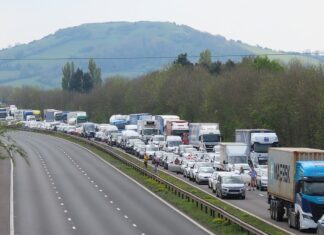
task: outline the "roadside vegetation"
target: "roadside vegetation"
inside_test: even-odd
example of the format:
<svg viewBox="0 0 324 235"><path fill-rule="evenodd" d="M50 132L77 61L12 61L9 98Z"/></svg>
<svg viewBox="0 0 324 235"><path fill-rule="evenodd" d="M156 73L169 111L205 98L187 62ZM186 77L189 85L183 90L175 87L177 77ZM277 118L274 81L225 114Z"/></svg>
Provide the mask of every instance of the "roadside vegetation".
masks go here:
<svg viewBox="0 0 324 235"><path fill-rule="evenodd" d="M51 108L62 110L83 110L88 113L91 121L98 122L107 122L112 114L121 113L125 114L132 113L149 112L155 114L175 114L190 122L218 122L225 141L234 141L234 129L245 128L267 128L274 129L280 137L281 146L324 148L324 75L322 66L304 65L297 61L292 61L286 65L270 60L266 57L246 58L237 63L229 60L225 63L213 61L209 53L206 51L201 53L198 64L194 64L189 61L186 54L181 54L173 63L161 70L149 73L133 80L116 76L103 81L101 85L95 86L87 93L56 89L57 90L42 90L38 88L30 87L12 88L0 87L0 99L9 104L15 104L19 107L38 109Z"/></svg>

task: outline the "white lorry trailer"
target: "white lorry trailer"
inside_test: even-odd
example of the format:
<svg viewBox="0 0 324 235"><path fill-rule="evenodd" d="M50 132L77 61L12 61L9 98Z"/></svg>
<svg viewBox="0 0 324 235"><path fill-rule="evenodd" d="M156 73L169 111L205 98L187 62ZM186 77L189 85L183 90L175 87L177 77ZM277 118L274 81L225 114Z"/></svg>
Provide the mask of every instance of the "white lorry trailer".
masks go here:
<svg viewBox="0 0 324 235"><path fill-rule="evenodd" d="M248 168L248 157L247 150L248 146L247 145L243 143L231 142L221 142L219 146L219 151L220 169L226 171L231 171L240 169L241 165L244 169Z"/></svg>
<svg viewBox="0 0 324 235"><path fill-rule="evenodd" d="M277 135L273 130L265 129L236 129L235 132L235 141L238 142L247 144L249 146L248 150L249 158L252 164L256 167L260 165L267 165L268 159L268 147L278 147L279 143Z"/></svg>
<svg viewBox="0 0 324 235"><path fill-rule="evenodd" d="M85 123L86 123L88 119L87 118L87 113L84 111L72 111L74 112L69 112L67 115L67 121L69 125L73 125L80 126L80 124Z"/></svg>
<svg viewBox="0 0 324 235"><path fill-rule="evenodd" d="M155 120L138 120L137 125L137 131L141 136L143 141L147 144L151 137L157 134L158 134L158 130L157 121Z"/></svg>
<svg viewBox="0 0 324 235"><path fill-rule="evenodd" d="M270 205L270 214L271 218L277 221L281 221L286 217L290 227L295 227L300 230L317 228L317 222L324 213L324 150L304 148L269 148L268 173L268 201Z"/></svg>
<svg viewBox="0 0 324 235"><path fill-rule="evenodd" d="M189 126L189 144L194 146L195 148L200 149L206 149L208 152L213 151L214 146L220 143L221 141L221 134L219 128L219 124L217 123L190 123Z"/></svg>

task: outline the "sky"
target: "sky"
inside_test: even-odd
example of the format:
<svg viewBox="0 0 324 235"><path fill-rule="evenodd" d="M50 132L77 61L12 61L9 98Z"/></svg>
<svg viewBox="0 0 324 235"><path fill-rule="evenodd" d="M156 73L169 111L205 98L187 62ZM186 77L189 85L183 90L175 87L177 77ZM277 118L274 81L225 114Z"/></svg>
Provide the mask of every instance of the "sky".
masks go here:
<svg viewBox="0 0 324 235"><path fill-rule="evenodd" d="M0 49L15 45L19 43L26 43L40 39L60 29L87 23L119 21L154 21L173 22L190 26L198 30L224 36L228 39L240 40L251 45L258 45L277 50L302 52L307 51L324 51L324 0L318 0L199 0L89 0L3 0L0 6Z"/></svg>

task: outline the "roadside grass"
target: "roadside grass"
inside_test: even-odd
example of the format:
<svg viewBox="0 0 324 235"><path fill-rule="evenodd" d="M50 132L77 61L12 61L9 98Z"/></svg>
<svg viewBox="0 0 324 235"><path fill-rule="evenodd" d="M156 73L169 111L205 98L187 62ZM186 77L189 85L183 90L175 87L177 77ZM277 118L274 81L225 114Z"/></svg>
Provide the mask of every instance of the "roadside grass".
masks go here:
<svg viewBox="0 0 324 235"><path fill-rule="evenodd" d="M213 232L221 234L247 234L240 227L225 220L217 217L214 218L205 213L194 203L190 203L186 200L179 197L170 191L163 185L149 178L105 152L91 145L76 139L71 136L64 135L59 133L49 133L52 135L57 136L78 144L92 151L140 183L165 200L176 207L201 224ZM268 234L277 235L282 235L286 233L240 210L235 208L200 190L183 181L176 178L161 171L158 171L158 176L164 179L182 189L218 207L223 209L243 221L255 227ZM120 154L128 160L139 166L143 166L143 162L133 158L124 153L120 152L117 153ZM152 171L152 167L150 165L147 169Z"/></svg>

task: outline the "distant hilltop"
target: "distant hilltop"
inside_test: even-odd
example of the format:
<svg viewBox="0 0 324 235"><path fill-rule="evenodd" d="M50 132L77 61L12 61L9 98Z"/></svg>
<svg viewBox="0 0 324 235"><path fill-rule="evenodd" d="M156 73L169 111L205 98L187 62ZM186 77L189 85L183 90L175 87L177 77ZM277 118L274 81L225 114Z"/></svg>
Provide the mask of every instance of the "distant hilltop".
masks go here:
<svg viewBox="0 0 324 235"><path fill-rule="evenodd" d="M200 53L208 48L212 52L213 60L225 61L229 59L240 60L244 55L267 54L277 54L269 57L273 59L280 59L285 62L296 57L308 63L317 63L324 58L302 55L294 56L264 48L251 46L240 41L228 40L222 36L199 31L187 26L164 22L111 22L107 23L92 23L59 30L55 33L33 42L6 49L0 50L0 59L6 59L0 61L0 85L20 86L27 85L49 88L56 88L61 87L62 68L65 63L73 61L79 67L86 68L89 58L94 58L97 64L102 70L103 78L115 75L120 75L132 78L145 73L160 69L170 63L181 53L187 53L191 61L196 62Z"/></svg>

